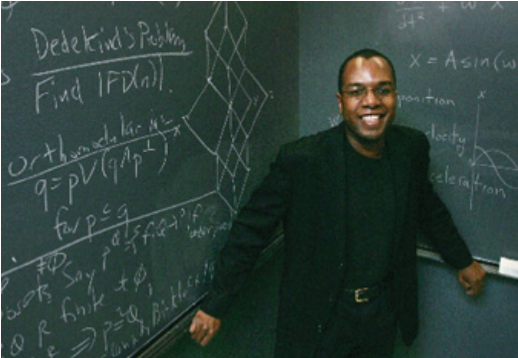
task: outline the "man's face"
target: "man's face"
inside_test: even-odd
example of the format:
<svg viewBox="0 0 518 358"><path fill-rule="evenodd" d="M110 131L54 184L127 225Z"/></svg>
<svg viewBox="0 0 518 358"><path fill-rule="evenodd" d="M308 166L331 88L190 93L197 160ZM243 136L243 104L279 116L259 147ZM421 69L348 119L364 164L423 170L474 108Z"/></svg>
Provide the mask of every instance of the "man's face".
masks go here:
<svg viewBox="0 0 518 358"><path fill-rule="evenodd" d="M394 119L396 111L396 92L394 80L390 66L383 58L375 57L368 59L358 57L350 60L344 71L342 92L337 94L339 108L346 125L346 133L353 146L358 145L362 147L383 143L386 130Z"/></svg>

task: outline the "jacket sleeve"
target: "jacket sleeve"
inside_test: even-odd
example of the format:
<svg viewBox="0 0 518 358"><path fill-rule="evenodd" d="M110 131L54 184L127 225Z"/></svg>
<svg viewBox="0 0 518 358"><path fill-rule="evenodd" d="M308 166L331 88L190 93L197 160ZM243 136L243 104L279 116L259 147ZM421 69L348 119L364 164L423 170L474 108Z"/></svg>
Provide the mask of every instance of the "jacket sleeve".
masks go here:
<svg viewBox="0 0 518 358"><path fill-rule="evenodd" d="M288 172L285 152L282 147L276 159L272 164L268 174L252 195L249 201L240 211L234 221L227 241L221 251L215 269L215 273L211 288L201 307L203 311L212 316L220 318L226 314L235 297L251 273L263 249L271 243L273 233L284 215L290 202L292 186Z"/></svg>
<svg viewBox="0 0 518 358"><path fill-rule="evenodd" d="M461 269L467 267L472 263L473 259L467 245L461 237L446 206L433 189L432 184L429 179L428 174L430 160L429 155L430 146L426 137L423 134L423 140L419 152L420 176L422 192L419 214L419 220L424 233L431 241L443 258L448 264L456 269Z"/></svg>

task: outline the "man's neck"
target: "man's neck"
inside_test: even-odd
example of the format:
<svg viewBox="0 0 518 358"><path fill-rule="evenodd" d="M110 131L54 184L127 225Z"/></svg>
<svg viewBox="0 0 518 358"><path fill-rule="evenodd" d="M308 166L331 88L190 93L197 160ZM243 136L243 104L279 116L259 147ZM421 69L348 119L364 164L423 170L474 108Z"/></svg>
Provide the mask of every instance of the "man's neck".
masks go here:
<svg viewBox="0 0 518 358"><path fill-rule="evenodd" d="M382 158L386 146L384 137L378 141L368 142L361 142L347 134L346 137L353 149L363 156L374 159L378 159Z"/></svg>

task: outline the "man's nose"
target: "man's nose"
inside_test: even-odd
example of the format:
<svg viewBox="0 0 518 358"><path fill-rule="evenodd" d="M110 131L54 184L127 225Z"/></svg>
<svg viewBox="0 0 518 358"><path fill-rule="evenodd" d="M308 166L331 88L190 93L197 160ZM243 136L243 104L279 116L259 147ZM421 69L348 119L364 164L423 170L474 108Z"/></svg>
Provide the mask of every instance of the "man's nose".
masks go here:
<svg viewBox="0 0 518 358"><path fill-rule="evenodd" d="M370 88L365 91L367 91L362 101L363 104L367 106L376 106L380 104L380 99L375 91L377 90L375 89L370 89Z"/></svg>

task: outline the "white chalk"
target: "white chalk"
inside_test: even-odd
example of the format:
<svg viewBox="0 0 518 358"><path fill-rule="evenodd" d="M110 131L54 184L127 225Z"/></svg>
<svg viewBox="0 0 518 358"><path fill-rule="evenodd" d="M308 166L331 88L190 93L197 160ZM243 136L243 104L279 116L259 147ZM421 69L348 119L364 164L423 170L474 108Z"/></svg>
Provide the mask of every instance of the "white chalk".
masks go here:
<svg viewBox="0 0 518 358"><path fill-rule="evenodd" d="M508 276L515 278L518 278L518 260L514 260L503 257L502 256L500 260L499 273L503 275Z"/></svg>

